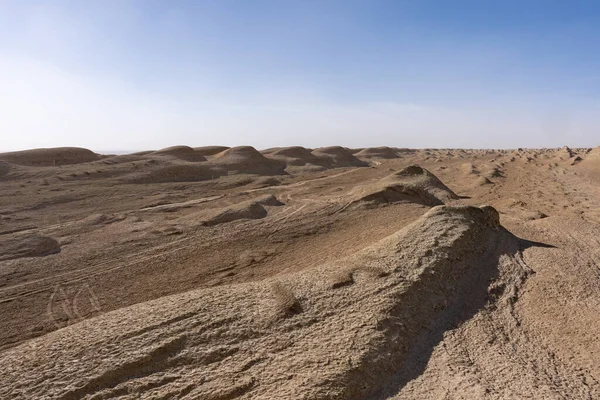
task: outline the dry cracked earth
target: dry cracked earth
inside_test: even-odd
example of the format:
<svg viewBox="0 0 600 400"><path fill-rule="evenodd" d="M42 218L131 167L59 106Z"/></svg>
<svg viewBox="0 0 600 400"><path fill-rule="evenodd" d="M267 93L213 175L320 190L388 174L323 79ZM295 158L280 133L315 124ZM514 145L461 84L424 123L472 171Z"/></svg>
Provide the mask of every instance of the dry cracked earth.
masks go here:
<svg viewBox="0 0 600 400"><path fill-rule="evenodd" d="M372 148L365 149L284 147L259 151L251 147L176 147L125 155L102 155L80 148L40 149L0 154L0 399L19 399L600 399L600 148L487 150Z"/></svg>

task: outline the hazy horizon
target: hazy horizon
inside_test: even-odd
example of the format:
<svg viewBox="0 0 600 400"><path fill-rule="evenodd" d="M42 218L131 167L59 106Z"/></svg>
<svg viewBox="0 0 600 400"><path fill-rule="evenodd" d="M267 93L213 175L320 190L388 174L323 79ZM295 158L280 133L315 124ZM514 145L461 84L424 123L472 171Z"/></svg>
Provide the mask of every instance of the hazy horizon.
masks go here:
<svg viewBox="0 0 600 400"><path fill-rule="evenodd" d="M600 5L590 2L507 1L500 3L469 1L324 1L320 2L238 1L107 1L99 2L7 0L0 3L0 123L2 152L44 147L77 146L99 151L115 148L128 152L179 145L251 145L259 149L297 145L313 148L337 144L352 148L382 146L417 148L493 148L594 147L600 145L600 55L595 51L600 43Z"/></svg>
<svg viewBox="0 0 600 400"><path fill-rule="evenodd" d="M565 146L566 146L572 149L592 149L599 146L585 146L581 147L577 146L569 146L567 143L562 146L550 147L527 147L481 148L459 147L413 147L407 149L416 150L422 150L426 149L435 150L472 150L476 151L487 150L516 150L520 149L527 150L554 149L560 149ZM145 148L124 150L104 149L86 148L97 154L106 155L123 155L146 151L155 151L165 148ZM267 150L272 148L293 147L299 145L291 144L288 146L278 146L266 148L252 146L252 144L247 143L245 144L238 144L235 146L251 146L260 151ZM364 147L349 147L342 144L332 145L333 146L339 146L354 150L366 148ZM41 148L22 148L24 149L11 150L5 152L15 152L31 150ZM379 145L369 146L370 148L383 147L401 148L397 146L388 146L384 144ZM221 146L218 144L195 145L193 144L189 147L216 146ZM318 147L301 146L310 149L314 149ZM173 146L183 145L184 146L188 146L188 144L174 144ZM63 147L82 147L80 146L60 146Z"/></svg>

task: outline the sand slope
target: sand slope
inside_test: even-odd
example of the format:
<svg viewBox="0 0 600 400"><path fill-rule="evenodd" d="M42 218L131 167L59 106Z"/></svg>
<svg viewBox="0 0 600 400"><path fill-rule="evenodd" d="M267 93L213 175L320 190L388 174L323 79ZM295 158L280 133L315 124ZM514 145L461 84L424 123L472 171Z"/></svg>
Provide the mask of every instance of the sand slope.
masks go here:
<svg viewBox="0 0 600 400"><path fill-rule="evenodd" d="M19 381L23 386L12 395L35 396L51 394L63 400L91 395L134 397L141 388L160 396L188 395L210 399L222 398L226 395L243 398L355 398L378 393L391 377L389 373L405 363L410 345L424 330L423 326L447 318L445 309L460 306L466 296L480 302L486 286L478 288L482 293L467 293L464 285L472 280L468 274L493 273L494 269L478 273L483 261L497 264L501 253L516 255L518 248L516 240L500 228L496 211L490 208L434 208L412 225L371 247L345 259L306 272L247 286L242 285L189 293L125 309L61 331L2 354L2 362L12 367L2 381L14 389ZM44 380L38 366L47 364L55 359L51 380ZM112 342L118 342L120 346L98 358L97 350Z"/></svg>
<svg viewBox="0 0 600 400"><path fill-rule="evenodd" d="M415 165L411 165L382 179L374 184L358 186L350 195L350 202L354 204L362 204L368 206L406 201L419 203L424 205L431 206L444 204L446 201L459 199L457 195L445 185L433 174L427 170Z"/></svg>
<svg viewBox="0 0 600 400"><path fill-rule="evenodd" d="M189 161L176 155L192 152L187 148L98 158L89 162L60 165L28 165L29 153L12 161L0 161L0 306L3 323L0 333L0 399L99 399L103 398L206 399L600 399L600 190L598 149L527 149L503 150L435 149L392 149L399 157L359 157L357 153L380 154L380 150L336 147L312 150L296 146L258 151L250 147L207 150L206 161Z"/></svg>
<svg viewBox="0 0 600 400"><path fill-rule="evenodd" d="M193 149L198 153L206 157L207 156L211 156L222 152L228 149L230 147L222 146L204 146L200 147L197 147Z"/></svg>

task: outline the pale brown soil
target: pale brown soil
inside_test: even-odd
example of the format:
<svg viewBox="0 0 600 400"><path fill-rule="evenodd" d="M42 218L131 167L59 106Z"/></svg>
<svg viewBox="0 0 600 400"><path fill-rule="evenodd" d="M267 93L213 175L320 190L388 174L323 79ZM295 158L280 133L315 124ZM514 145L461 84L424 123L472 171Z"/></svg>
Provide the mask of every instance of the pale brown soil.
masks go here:
<svg viewBox="0 0 600 400"><path fill-rule="evenodd" d="M0 316L0 399L9 399L363 399L600 399L600 149L413 150L384 147L354 150L338 147L307 149L297 147L268 149L179 146L122 156L105 156L75 147L0 154Z"/></svg>

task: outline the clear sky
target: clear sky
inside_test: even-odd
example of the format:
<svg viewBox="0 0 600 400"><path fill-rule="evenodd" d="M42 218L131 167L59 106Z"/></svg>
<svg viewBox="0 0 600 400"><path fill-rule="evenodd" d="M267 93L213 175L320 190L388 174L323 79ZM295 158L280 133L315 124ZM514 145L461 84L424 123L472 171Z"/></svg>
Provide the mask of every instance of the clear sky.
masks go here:
<svg viewBox="0 0 600 400"><path fill-rule="evenodd" d="M0 0L0 151L59 146L80 146L97 150L140 150L176 145L252 145L258 148L295 145L310 147L336 144L353 147L386 145L404 147L517 147L600 146L600 1L477 0L393 0L387 1L365 0L213 0L175 1L78 0L72 1Z"/></svg>

